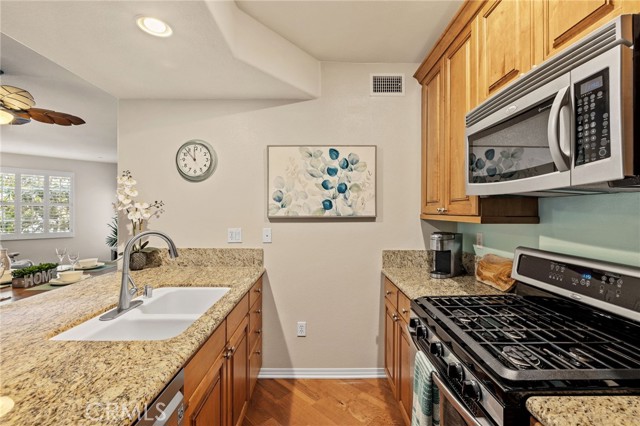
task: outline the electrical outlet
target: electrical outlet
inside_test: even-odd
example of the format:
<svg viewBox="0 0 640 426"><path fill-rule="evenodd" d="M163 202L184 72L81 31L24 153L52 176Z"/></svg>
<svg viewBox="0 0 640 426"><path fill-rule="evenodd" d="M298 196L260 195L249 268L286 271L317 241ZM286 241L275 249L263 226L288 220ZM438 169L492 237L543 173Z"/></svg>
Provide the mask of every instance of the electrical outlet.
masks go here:
<svg viewBox="0 0 640 426"><path fill-rule="evenodd" d="M242 228L228 228L228 237L227 242L230 243L241 243L242 241Z"/></svg>
<svg viewBox="0 0 640 426"><path fill-rule="evenodd" d="M477 234L476 232L476 245L480 246L481 248L483 245L483 234L482 232L478 232Z"/></svg>
<svg viewBox="0 0 640 426"><path fill-rule="evenodd" d="M297 336L300 337L306 337L306 328L307 324L306 321L301 321L297 322Z"/></svg>
<svg viewBox="0 0 640 426"><path fill-rule="evenodd" d="M264 243L271 243L272 241L272 232L271 228L263 228L262 241Z"/></svg>

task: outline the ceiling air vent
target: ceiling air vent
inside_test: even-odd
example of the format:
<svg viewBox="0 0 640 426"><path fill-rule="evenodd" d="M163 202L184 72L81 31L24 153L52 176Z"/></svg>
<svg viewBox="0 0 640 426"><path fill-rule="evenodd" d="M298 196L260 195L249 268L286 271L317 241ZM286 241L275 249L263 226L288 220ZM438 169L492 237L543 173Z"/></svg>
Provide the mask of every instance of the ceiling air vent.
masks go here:
<svg viewBox="0 0 640 426"><path fill-rule="evenodd" d="M370 96L404 96L404 74L371 74L371 89Z"/></svg>

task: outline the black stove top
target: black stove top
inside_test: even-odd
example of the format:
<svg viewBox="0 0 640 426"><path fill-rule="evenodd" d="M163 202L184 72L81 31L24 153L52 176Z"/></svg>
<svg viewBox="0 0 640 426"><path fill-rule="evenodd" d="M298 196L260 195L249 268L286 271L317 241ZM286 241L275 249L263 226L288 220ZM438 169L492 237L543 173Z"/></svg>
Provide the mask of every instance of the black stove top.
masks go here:
<svg viewBox="0 0 640 426"><path fill-rule="evenodd" d="M452 296L424 297L413 300L411 306L413 313L410 331L418 348L426 354L439 376L474 416L490 420L490 424L513 426L526 423L529 417L524 403L530 396L573 395L640 395L640 269L631 267L531 249L517 248L512 275L517 281L515 293L483 296Z"/></svg>
<svg viewBox="0 0 640 426"><path fill-rule="evenodd" d="M523 381L532 380L601 380L640 379L640 325L560 298L506 294L495 296L474 296L428 297L417 299L416 304L471 353L475 354L497 375L507 380Z"/></svg>

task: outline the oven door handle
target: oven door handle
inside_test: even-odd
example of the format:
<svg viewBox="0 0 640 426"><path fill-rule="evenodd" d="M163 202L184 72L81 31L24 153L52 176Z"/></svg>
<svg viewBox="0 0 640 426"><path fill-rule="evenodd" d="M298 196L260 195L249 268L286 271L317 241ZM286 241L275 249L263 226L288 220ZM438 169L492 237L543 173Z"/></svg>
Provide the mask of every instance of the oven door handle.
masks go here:
<svg viewBox="0 0 640 426"><path fill-rule="evenodd" d="M439 377L438 373L434 372L432 375L432 379L437 386L441 394L443 394L444 398L440 397L440 404L442 404L443 399L453 406L453 407L469 426L490 426L490 424L474 416L457 398L457 397Z"/></svg>
<svg viewBox="0 0 640 426"><path fill-rule="evenodd" d="M570 113L569 109L570 101L569 91L571 86L566 86L558 91L551 107L547 131L549 147L552 159L558 171L563 172L570 169L567 163L570 158L570 140L571 136L570 127Z"/></svg>

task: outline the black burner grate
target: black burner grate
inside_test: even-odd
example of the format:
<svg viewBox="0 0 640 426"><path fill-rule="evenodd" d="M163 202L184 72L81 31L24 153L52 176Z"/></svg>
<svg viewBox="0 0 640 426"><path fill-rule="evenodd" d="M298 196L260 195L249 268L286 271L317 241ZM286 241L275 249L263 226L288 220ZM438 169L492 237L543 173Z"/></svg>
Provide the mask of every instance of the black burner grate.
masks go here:
<svg viewBox="0 0 640 426"><path fill-rule="evenodd" d="M591 308L582 306L563 299L548 297L508 295L493 296L432 297L417 299L418 304L422 304L457 337L468 346L470 352L475 353L497 373L503 377L512 380L575 380L640 379L640 326L632 322L600 313Z"/></svg>

